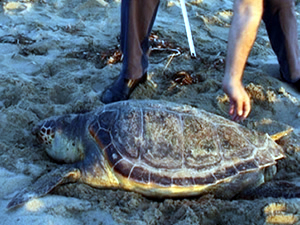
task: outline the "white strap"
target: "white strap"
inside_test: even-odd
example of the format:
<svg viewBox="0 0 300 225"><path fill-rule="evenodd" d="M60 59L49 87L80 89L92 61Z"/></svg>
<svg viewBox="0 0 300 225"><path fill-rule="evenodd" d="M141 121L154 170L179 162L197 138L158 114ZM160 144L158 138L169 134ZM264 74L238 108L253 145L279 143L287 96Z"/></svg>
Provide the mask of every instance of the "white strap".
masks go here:
<svg viewBox="0 0 300 225"><path fill-rule="evenodd" d="M196 54L194 45L192 37L192 35L189 22L187 14L187 12L185 4L185 0L180 0L181 4L181 7L183 16L186 29L187 36L189 44L190 52L192 57L196 57Z"/></svg>

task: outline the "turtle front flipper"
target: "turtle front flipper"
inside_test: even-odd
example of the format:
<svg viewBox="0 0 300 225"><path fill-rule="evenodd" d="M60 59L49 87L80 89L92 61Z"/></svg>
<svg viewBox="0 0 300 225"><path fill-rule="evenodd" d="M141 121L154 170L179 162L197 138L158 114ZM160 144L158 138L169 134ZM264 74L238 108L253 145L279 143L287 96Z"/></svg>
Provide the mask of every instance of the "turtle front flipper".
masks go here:
<svg viewBox="0 0 300 225"><path fill-rule="evenodd" d="M37 198L45 195L52 191L53 189L59 185L66 183L70 183L75 182L80 178L80 170L76 168L69 166L62 166L61 168L55 169L48 173L42 176L34 183L24 189L15 196L13 198L9 203L6 208L12 208L25 203L26 202L34 198Z"/></svg>

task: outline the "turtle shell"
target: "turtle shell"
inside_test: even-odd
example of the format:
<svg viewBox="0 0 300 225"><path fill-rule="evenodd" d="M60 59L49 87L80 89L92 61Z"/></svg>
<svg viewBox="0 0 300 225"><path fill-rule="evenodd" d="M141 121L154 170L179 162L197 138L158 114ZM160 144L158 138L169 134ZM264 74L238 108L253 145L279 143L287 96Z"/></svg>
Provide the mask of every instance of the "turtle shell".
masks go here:
<svg viewBox="0 0 300 225"><path fill-rule="evenodd" d="M284 157L282 150L267 134L263 135L224 118L208 112L188 106L168 102L154 101L125 101L107 105L96 113L96 119L89 124L89 131L98 144L109 166L115 175L120 179L123 186L133 190L136 185L145 185L141 188L158 187L172 188L176 187L187 188L191 191L191 187L213 185L241 174L256 171L275 164L277 159Z"/></svg>

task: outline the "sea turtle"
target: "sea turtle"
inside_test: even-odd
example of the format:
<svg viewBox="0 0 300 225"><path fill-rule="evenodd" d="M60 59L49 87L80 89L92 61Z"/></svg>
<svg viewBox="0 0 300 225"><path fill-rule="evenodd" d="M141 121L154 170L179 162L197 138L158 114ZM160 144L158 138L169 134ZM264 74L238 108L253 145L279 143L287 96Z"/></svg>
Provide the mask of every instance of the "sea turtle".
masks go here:
<svg viewBox="0 0 300 225"><path fill-rule="evenodd" d="M42 176L34 183L16 195L7 206L9 208L19 205L31 199L45 195L61 184L71 182L81 182L99 188L119 188L140 193L146 196L161 197L184 197L212 193L217 197L230 198L244 190L258 186L274 175L275 171L273 168L277 160L284 157L284 151L267 134L263 135L217 115L190 106L177 104L164 101L146 100L130 100L106 105L96 110L83 114L72 114L49 118L35 127L35 132L44 143L49 156L61 163L58 168Z"/></svg>

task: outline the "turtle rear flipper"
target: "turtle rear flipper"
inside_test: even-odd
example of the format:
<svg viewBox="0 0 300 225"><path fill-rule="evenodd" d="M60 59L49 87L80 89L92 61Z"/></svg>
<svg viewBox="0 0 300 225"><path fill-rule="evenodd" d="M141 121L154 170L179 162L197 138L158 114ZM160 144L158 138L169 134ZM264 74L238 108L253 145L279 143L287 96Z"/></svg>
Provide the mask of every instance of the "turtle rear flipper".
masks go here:
<svg viewBox="0 0 300 225"><path fill-rule="evenodd" d="M34 183L24 189L16 195L12 199L7 206L7 209L12 208L25 203L26 202L34 198L37 198L45 195L52 191L56 186L66 183L76 182L79 179L80 175L80 170L76 168L69 166L62 166L61 168L55 169L48 173L42 176Z"/></svg>
<svg viewBox="0 0 300 225"><path fill-rule="evenodd" d="M279 180L281 181L272 181L265 183L258 187L244 191L235 198L238 199L244 199L251 200L259 198L265 198L269 197L278 198L280 197L285 198L299 198L300 196L300 187L296 185L296 184L292 182L285 181Z"/></svg>

